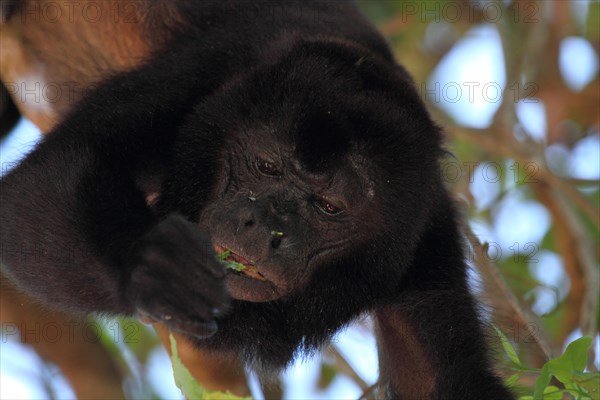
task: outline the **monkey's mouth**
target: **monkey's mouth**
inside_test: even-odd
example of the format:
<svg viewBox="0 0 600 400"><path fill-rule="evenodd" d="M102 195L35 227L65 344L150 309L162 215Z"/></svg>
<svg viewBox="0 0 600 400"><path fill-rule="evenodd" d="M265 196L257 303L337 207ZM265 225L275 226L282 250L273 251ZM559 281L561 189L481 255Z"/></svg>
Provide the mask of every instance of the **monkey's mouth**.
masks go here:
<svg viewBox="0 0 600 400"><path fill-rule="evenodd" d="M245 276L260 281L268 281L257 269L256 265L244 257L220 245L214 245L214 250L216 251L217 257L225 266L228 271L233 274Z"/></svg>

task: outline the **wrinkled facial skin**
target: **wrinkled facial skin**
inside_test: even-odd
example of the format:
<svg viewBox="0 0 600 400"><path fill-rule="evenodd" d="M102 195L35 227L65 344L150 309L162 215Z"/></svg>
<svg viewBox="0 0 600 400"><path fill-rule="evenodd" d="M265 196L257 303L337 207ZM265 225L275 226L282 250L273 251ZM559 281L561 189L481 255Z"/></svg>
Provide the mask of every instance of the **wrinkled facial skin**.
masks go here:
<svg viewBox="0 0 600 400"><path fill-rule="evenodd" d="M334 162L318 171L308 171L295 153L295 143L279 134L277 130L262 126L232 135L225 146L219 183L214 200L209 203L201 215L200 224L209 231L217 254L225 250L231 251L231 259L245 265L245 270L238 272L229 269L225 287L235 299L253 302L262 302L276 300L302 289L315 269L341 254L345 254L365 236L366 229L364 224L373 195L372 185L357 154L348 153L339 155Z"/></svg>

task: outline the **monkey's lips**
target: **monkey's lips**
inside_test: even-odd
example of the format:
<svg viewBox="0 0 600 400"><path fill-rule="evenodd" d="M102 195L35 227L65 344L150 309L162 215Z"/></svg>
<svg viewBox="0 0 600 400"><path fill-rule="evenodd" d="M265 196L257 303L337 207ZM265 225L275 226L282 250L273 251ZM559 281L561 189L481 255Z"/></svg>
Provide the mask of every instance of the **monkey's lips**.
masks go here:
<svg viewBox="0 0 600 400"><path fill-rule="evenodd" d="M225 279L225 287L233 298L240 300L255 302L264 302L276 299L281 297L277 290L276 286L271 282L260 272L255 264L246 258L221 245L215 245L213 246L218 256L228 251L228 255L222 260L227 266L228 273Z"/></svg>

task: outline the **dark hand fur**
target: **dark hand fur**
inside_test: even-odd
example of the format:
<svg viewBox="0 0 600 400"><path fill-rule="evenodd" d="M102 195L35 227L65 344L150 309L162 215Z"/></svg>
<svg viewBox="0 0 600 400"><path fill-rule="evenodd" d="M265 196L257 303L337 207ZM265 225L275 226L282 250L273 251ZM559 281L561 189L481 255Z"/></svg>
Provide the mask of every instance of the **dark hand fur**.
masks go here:
<svg viewBox="0 0 600 400"><path fill-rule="evenodd" d="M246 360L260 366L284 367L298 351L319 349L338 329L366 311L394 307L413 328L434 373L432 398L507 399L511 397L492 373L475 307L467 288L465 266L454 207L440 179L438 161L443 155L441 133L428 116L406 72L393 61L387 45L352 5L345 2L295 2L274 6L274 2L195 2L184 0L176 5L190 23L174 34L174 42L138 70L111 78L77 107L21 165L1 181L2 262L9 276L31 294L51 306L76 311L134 314L141 311L164 321L173 329L194 335L196 344L243 354ZM349 159L365 163L357 172L371 188L364 188L360 217L350 215L346 227L357 238L334 256L321 256L314 270L289 266L290 293L278 300L260 303L228 299L205 231L198 226L203 213L226 204L226 181L240 179L230 159L254 151L252 131L276 132L271 147L288 146L305 170L315 174L339 168L336 160ZM392 398L404 393L393 361L382 357L382 380ZM146 183L160 186L159 202L148 207ZM282 217L267 228L293 233L291 222ZM228 150L240 135L248 137L247 149ZM299 235L298 243L323 240L317 235L309 238ZM210 235L227 235L226 228L214 228ZM262 222L276 220L268 215Z"/></svg>

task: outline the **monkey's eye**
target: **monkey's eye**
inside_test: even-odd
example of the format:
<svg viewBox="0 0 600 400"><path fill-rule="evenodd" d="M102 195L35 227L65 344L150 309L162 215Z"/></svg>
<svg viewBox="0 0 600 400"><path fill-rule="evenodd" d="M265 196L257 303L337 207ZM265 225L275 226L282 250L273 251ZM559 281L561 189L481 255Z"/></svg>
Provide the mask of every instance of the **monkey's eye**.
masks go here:
<svg viewBox="0 0 600 400"><path fill-rule="evenodd" d="M256 163L257 169L263 174L268 176L277 177L281 175L281 172L273 162L266 160L262 158L257 158Z"/></svg>
<svg viewBox="0 0 600 400"><path fill-rule="evenodd" d="M326 199L320 198L315 200L315 203L319 210L325 214L331 216L337 215L343 212L344 210L343 206L341 205L334 204Z"/></svg>

